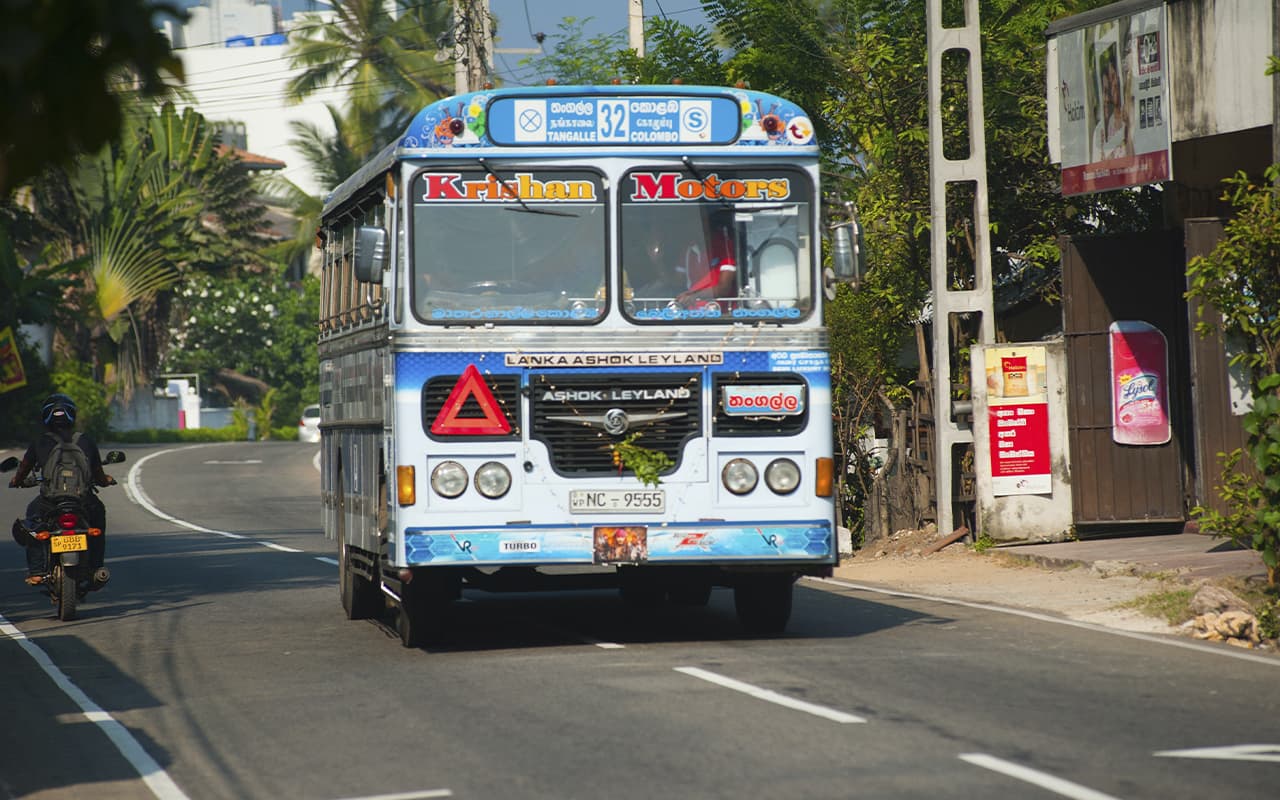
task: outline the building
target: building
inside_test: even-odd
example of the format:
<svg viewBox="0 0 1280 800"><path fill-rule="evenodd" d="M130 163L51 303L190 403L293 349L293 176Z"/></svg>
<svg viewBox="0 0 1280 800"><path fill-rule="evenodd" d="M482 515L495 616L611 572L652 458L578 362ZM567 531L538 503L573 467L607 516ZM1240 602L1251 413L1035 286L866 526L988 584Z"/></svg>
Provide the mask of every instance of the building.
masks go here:
<svg viewBox="0 0 1280 800"><path fill-rule="evenodd" d="M1277 24L1273 0L1124 0L1056 22L1048 29L1047 97L1051 158L1062 165L1064 194L1123 190L1131 185L1160 184L1164 198L1164 221L1160 229L1134 234L1066 238L1061 242L1071 508L1075 527L1119 530L1184 525L1196 505L1222 508L1213 487L1221 482L1217 456L1245 443L1241 417L1250 405L1249 384L1227 366L1231 354L1221 339L1196 335L1197 307L1186 299L1188 261L1214 249L1231 208L1222 202L1223 180L1240 171L1259 178L1277 153L1275 82L1266 72ZM1127 392L1117 361L1118 347L1141 362L1143 383L1161 403L1160 436L1133 437L1119 408ZM1131 346L1135 329L1150 346L1144 355Z"/></svg>
<svg viewBox="0 0 1280 800"><path fill-rule="evenodd" d="M320 197L332 188L318 184L301 152L290 143L296 137L293 124L310 124L327 135L334 131L327 104L340 109L346 100L342 88L326 88L299 105L287 100L286 85L300 71L290 69L285 49L290 35L302 25L323 24L332 18L332 11L298 15L287 21L280 20L275 4L255 0L204 0L203 4L189 9L190 18L186 24L166 23L164 30L185 68L187 92L193 107L222 130L237 133L237 141L227 143L268 160L285 163L278 173L309 193Z"/></svg>

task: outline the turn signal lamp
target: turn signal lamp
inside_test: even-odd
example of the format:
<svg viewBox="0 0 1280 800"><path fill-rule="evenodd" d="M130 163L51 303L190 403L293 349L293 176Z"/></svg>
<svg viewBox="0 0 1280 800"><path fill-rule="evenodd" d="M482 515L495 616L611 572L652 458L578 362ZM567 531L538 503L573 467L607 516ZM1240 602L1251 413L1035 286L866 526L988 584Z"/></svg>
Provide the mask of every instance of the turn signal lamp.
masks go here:
<svg viewBox="0 0 1280 800"><path fill-rule="evenodd" d="M397 466L396 470L397 484L397 499L400 506L409 506L416 504L416 491L415 470L414 466Z"/></svg>
<svg viewBox="0 0 1280 800"><path fill-rule="evenodd" d="M834 493L834 462L832 458L821 457L816 459L815 466L815 495L819 497L832 497Z"/></svg>

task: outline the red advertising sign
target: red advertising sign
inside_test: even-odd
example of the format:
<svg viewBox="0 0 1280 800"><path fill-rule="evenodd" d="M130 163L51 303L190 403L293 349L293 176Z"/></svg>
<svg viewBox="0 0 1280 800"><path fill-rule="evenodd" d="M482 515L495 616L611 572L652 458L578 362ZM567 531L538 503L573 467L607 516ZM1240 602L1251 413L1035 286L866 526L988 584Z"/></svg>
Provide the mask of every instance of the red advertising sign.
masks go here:
<svg viewBox="0 0 1280 800"><path fill-rule="evenodd" d="M992 458L992 475L999 494L1038 493L1028 490L1046 483L1051 470L1049 441L1048 404L1042 402L994 406L989 408L989 429ZM999 492L1001 485L1017 491Z"/></svg>
<svg viewBox="0 0 1280 800"><path fill-rule="evenodd" d="M987 416L993 495L1000 496L1027 494L1050 494L1052 490L1051 456L1045 349L1037 346L996 347L988 351L986 362L988 411Z"/></svg>
<svg viewBox="0 0 1280 800"><path fill-rule="evenodd" d="M1113 442L1130 445L1163 445L1171 439L1171 423L1169 415L1167 343L1162 332L1148 323L1139 321L1116 321L1109 326Z"/></svg>

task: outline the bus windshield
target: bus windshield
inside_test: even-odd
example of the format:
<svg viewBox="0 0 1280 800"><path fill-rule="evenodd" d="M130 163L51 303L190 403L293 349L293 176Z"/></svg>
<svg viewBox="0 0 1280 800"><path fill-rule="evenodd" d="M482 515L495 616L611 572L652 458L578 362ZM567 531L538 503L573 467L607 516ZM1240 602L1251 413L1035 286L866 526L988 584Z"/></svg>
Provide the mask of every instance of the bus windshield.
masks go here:
<svg viewBox="0 0 1280 800"><path fill-rule="evenodd" d="M804 175L787 169L690 171L633 171L624 179L620 215L620 240L625 312L636 322L737 321L759 320L782 321L806 317L812 307L811 266L811 193Z"/></svg>
<svg viewBox="0 0 1280 800"><path fill-rule="evenodd" d="M606 219L603 184L600 174L585 170L499 170L466 168L418 172L413 181L411 240L414 312L422 321L442 323L590 323L603 316L606 299Z"/></svg>

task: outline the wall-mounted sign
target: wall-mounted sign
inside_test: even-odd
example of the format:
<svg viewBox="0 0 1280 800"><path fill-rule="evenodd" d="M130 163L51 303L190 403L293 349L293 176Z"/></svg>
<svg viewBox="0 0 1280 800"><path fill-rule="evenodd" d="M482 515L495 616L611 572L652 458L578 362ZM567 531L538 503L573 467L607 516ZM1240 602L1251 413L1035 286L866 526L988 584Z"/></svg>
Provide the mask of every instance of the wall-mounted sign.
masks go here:
<svg viewBox="0 0 1280 800"><path fill-rule="evenodd" d="M1046 366L1046 350L1043 346L992 347L986 350L986 378L988 402L988 426L993 494L999 496L1026 494L1051 494L1052 486Z"/></svg>
<svg viewBox="0 0 1280 800"><path fill-rule="evenodd" d="M1171 180L1168 49L1164 5L1056 35L1059 86L1056 95L1061 146L1062 192L1066 196Z"/></svg>
<svg viewBox="0 0 1280 800"><path fill-rule="evenodd" d="M1163 445L1171 439L1171 424L1169 410L1167 343L1163 332L1148 323L1140 321L1115 321L1109 327L1110 372L1113 442L1130 445Z"/></svg>

